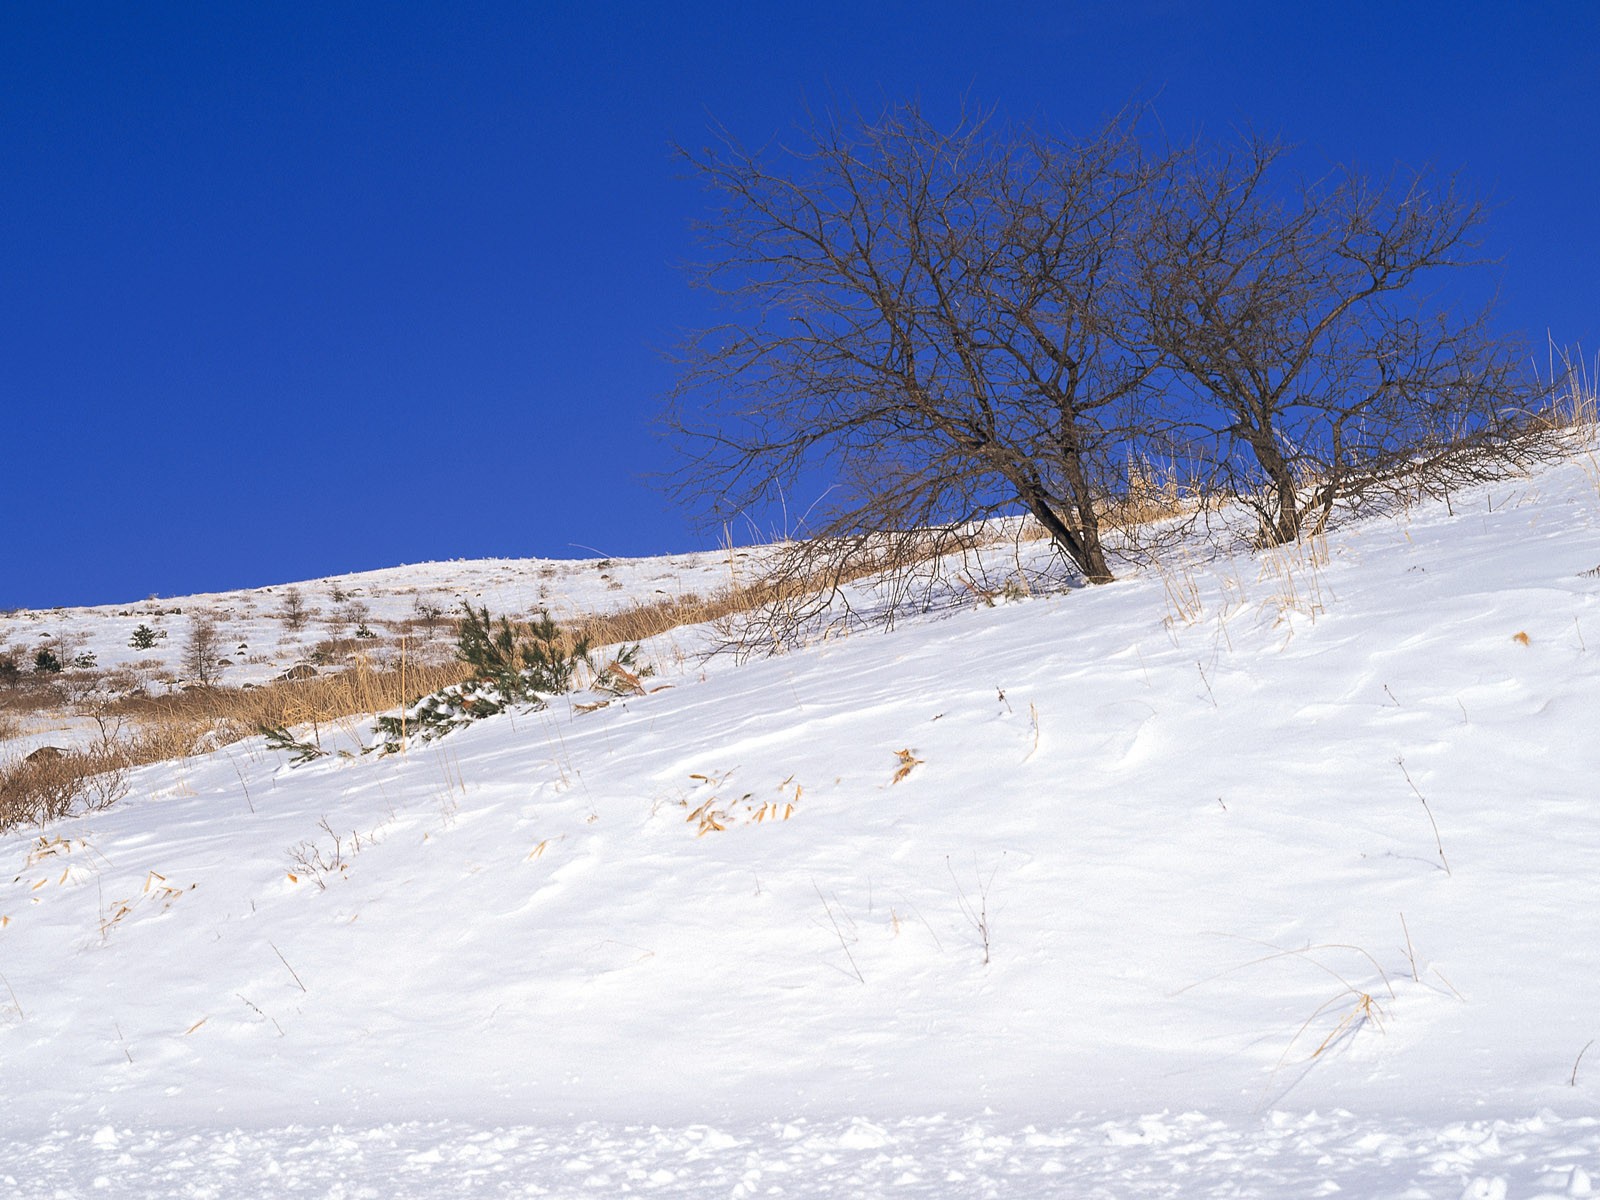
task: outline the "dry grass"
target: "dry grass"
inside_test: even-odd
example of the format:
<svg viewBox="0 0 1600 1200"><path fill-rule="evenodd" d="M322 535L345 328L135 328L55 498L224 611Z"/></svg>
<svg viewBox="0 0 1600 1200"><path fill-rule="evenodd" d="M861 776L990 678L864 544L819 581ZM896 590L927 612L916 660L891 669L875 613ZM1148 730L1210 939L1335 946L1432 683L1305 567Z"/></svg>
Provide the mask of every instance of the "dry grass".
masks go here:
<svg viewBox="0 0 1600 1200"><path fill-rule="evenodd" d="M1600 422L1600 357L1596 358L1593 370L1581 353L1559 350L1552 343L1547 376L1553 398L1547 410L1539 416L1556 429L1569 429L1592 438Z"/></svg>
<svg viewBox="0 0 1600 1200"><path fill-rule="evenodd" d="M272 728L310 728L313 741L326 729L345 729L468 678L470 668L456 660L441 661L456 623L432 610L388 625L391 633L407 634L398 656L388 639L331 638L315 647L319 663L347 661L350 665L305 679L241 687L209 686L151 696L143 691L149 672L77 672L71 680L28 674L0 691L0 742L20 732L22 713L96 715L102 732L94 748L44 760L0 762L0 828L53 821L73 811L110 804L123 793L129 768L204 753ZM1020 532L994 533L963 530L918 531L827 544L792 542L769 548L762 568L741 580L730 551L729 583L709 593L665 597L578 619L566 626L568 646L583 638L595 648L644 642L685 626L723 623L804 603L861 580L937 569L940 560L1011 540L1035 540L1045 532L1024 522ZM1153 469L1138 467L1128 495L1109 508L1115 525L1165 520L1194 506L1171 482L1159 483ZM404 652L406 643L421 647L422 662Z"/></svg>
<svg viewBox="0 0 1600 1200"><path fill-rule="evenodd" d="M763 578L747 583L730 585L703 596L695 593L629 606L610 613L588 616L575 623L571 632L596 647L642 642L681 627L712 623L780 601L812 594L829 585L830 579L819 572L814 578ZM872 573L865 569L851 579Z"/></svg>
<svg viewBox="0 0 1600 1200"><path fill-rule="evenodd" d="M410 703L422 695L462 681L469 675L464 663L378 663L359 655L349 669L300 680L278 680L264 686L240 688L198 688L157 697L126 697L109 706L111 713L132 719L151 746L149 761L180 757L256 734L261 728L343 726L359 718L370 718Z"/></svg>
<svg viewBox="0 0 1600 1200"><path fill-rule="evenodd" d="M1266 548L1260 556L1260 580L1272 580L1273 591L1264 604L1274 617L1274 625L1289 623L1298 614L1312 623L1326 611L1328 594L1323 582L1322 572L1330 560L1325 535L1319 533L1303 537L1300 541Z"/></svg>
<svg viewBox="0 0 1600 1200"><path fill-rule="evenodd" d="M44 825L78 810L106 808L126 795L129 760L120 745L101 745L86 751L75 751L17 759L0 764L0 831L24 824Z"/></svg>
<svg viewBox="0 0 1600 1200"><path fill-rule="evenodd" d="M349 670L296 681L276 681L265 686L238 688L197 688L162 696L129 695L100 705L92 714L99 723L100 732L91 748L32 760L19 759L0 765L0 830L23 824L43 825L76 811L108 806L123 795L129 768L207 752L258 733L262 727L311 726L316 737L324 727L344 728L359 718L372 717L467 677L465 665L453 662L377 664L360 657Z"/></svg>
<svg viewBox="0 0 1600 1200"><path fill-rule="evenodd" d="M18 683L8 686L0 685L0 713L15 715L45 712L60 712L68 706L70 698L66 687L52 677L38 676L27 673Z"/></svg>

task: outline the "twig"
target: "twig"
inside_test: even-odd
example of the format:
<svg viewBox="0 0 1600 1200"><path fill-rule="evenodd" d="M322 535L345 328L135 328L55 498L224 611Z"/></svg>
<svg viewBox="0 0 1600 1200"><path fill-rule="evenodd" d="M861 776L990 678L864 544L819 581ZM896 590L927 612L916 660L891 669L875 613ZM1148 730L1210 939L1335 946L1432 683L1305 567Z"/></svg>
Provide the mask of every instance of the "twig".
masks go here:
<svg viewBox="0 0 1600 1200"><path fill-rule="evenodd" d="M1402 757L1397 756L1396 761L1412 790L1417 796L1423 807L1435 834L1437 850L1444 870L1448 876L1453 874L1446 858L1437 824L1426 799L1417 787L1406 768Z"/></svg>
<svg viewBox="0 0 1600 1200"><path fill-rule="evenodd" d="M813 887L822 902L844 953L858 982L865 984L864 977L852 955L847 941L835 917L829 902L814 882Z"/></svg>
<svg viewBox="0 0 1600 1200"><path fill-rule="evenodd" d="M1438 976L1455 997L1463 1003L1467 1003L1466 999L1455 986L1443 973L1437 966L1431 968L1434 974Z"/></svg>
<svg viewBox="0 0 1600 1200"><path fill-rule="evenodd" d="M265 1019L270 1021L278 1031L280 1037L286 1036L281 1026L275 1019L269 1016L255 1004L245 997L240 993L236 993L237 997L250 1008Z"/></svg>
<svg viewBox="0 0 1600 1200"><path fill-rule="evenodd" d="M240 769L236 761L230 755L229 760L238 778L249 808L252 814L256 812L247 785Z"/></svg>
<svg viewBox="0 0 1600 1200"><path fill-rule="evenodd" d="M1023 761L1028 761L1038 749L1040 736L1039 715L1035 704L1031 701L1029 705L1033 736L1032 746Z"/></svg>
<svg viewBox="0 0 1600 1200"><path fill-rule="evenodd" d="M119 1022L113 1022L120 1042L123 1046L125 1055L131 1066L134 1061L131 1054L131 1050L128 1046Z"/></svg>
<svg viewBox="0 0 1600 1200"><path fill-rule="evenodd" d="M19 1021L26 1021L26 1015L14 990L4 975L0 972L0 982L4 982L13 1005L17 1010Z"/></svg>
<svg viewBox="0 0 1600 1200"><path fill-rule="evenodd" d="M947 856L947 868L956 887L959 907L964 915L980 936L983 953L983 965L988 966L991 960L990 930L987 917L987 896L998 868L992 872L987 880L982 877L981 872L977 873L979 904L976 910L971 906ZM974 865L977 872L976 859Z"/></svg>
<svg viewBox="0 0 1600 1200"><path fill-rule="evenodd" d="M1406 942L1406 950L1411 967L1414 982L1420 982L1413 945L1408 930L1403 912L1399 916Z"/></svg>
<svg viewBox="0 0 1600 1200"><path fill-rule="evenodd" d="M1574 1063L1573 1069L1569 1081L1569 1086L1575 1087L1579 1064L1587 1050L1595 1043L1592 1038L1580 1051Z"/></svg>
<svg viewBox="0 0 1600 1200"><path fill-rule="evenodd" d="M308 991L305 985L294 969L288 962L276 945L269 941L269 945L289 972L301 989L303 993Z"/></svg>
<svg viewBox="0 0 1600 1200"><path fill-rule="evenodd" d="M1341 943L1326 943L1286 948L1271 942L1239 935L1222 933L1213 935L1245 942L1273 952L1185 985L1168 995L1176 996L1244 969L1290 957L1302 958L1341 984L1346 991L1359 996L1362 990L1316 957L1317 951L1340 950L1349 951L1364 958L1383 981L1390 1000L1396 999L1391 980L1376 959L1366 950L1358 945Z"/></svg>
<svg viewBox="0 0 1600 1200"><path fill-rule="evenodd" d="M1208 695L1214 708L1219 708L1219 706L1205 672L1202 664L1197 661L1196 666Z"/></svg>

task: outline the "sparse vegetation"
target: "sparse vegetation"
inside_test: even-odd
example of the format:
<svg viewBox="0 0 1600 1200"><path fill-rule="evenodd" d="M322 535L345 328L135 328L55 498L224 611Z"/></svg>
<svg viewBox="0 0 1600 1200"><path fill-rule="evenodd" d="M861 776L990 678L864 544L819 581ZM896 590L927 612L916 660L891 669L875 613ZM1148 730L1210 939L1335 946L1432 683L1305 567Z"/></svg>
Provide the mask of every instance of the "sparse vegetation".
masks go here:
<svg viewBox="0 0 1600 1200"><path fill-rule="evenodd" d="M347 629L359 629L365 627L371 615L370 606L363 601L347 597L345 602L338 606L333 612L330 625L338 634ZM353 636L361 636L357 633Z"/></svg>
<svg viewBox="0 0 1600 1200"><path fill-rule="evenodd" d="M463 724L516 707L542 708L549 696L573 690L581 667L591 669L588 639L566 634L543 609L531 622L513 624L508 617L491 618L486 606L475 609L465 603L458 631L457 658L469 673L466 680L432 692L406 707L398 716L380 716L375 724L385 751L400 749L412 735L427 741ZM624 667L613 682L635 676Z"/></svg>
<svg viewBox="0 0 1600 1200"><path fill-rule="evenodd" d="M218 628L214 619L207 614L199 614L192 619L182 655L182 669L192 682L202 687L209 687L217 682L223 666L223 656Z"/></svg>
<svg viewBox="0 0 1600 1200"><path fill-rule="evenodd" d="M297 632L304 628L309 618L310 614L302 594L298 588L290 587L284 592L277 615L285 628L293 632Z"/></svg>
<svg viewBox="0 0 1600 1200"><path fill-rule="evenodd" d="M0 764L0 831L27 824L42 826L76 811L108 807L126 794L130 754L121 742L102 743L86 751L67 751L48 754L37 752L23 759Z"/></svg>
<svg viewBox="0 0 1600 1200"><path fill-rule="evenodd" d="M422 628L427 635L432 636L445 622L445 609L438 604L419 596L413 603L413 622Z"/></svg>
<svg viewBox="0 0 1600 1200"><path fill-rule="evenodd" d="M464 616L459 627L457 657L471 668L473 681L495 685L511 701L570 691L579 667L587 663L590 644L585 636L568 637L542 609L532 621L514 626L507 617L491 618L486 607L474 610L471 605L463 604Z"/></svg>

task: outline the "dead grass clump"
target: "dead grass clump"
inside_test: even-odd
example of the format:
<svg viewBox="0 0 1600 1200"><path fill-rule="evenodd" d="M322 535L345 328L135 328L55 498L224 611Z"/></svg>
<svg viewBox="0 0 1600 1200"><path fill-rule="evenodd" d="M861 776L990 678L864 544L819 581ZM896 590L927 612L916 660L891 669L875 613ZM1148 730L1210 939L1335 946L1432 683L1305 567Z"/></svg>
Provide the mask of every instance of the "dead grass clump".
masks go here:
<svg viewBox="0 0 1600 1200"><path fill-rule="evenodd" d="M641 642L680 627L712 621L741 607L747 607L759 601L746 595L752 588L726 588L706 598L692 592L628 606L610 613L584 617L574 625L573 639L586 639L591 645L600 646Z"/></svg>
<svg viewBox="0 0 1600 1200"><path fill-rule="evenodd" d="M874 573L869 567L848 574L819 572L799 577L786 577L780 573L720 588L705 597L693 592L628 606L613 612L584 617L575 624L572 635L599 646L642 642L680 627L718 622L776 604L796 601L832 586L854 581Z"/></svg>
<svg viewBox="0 0 1600 1200"><path fill-rule="evenodd" d="M331 664L349 659L358 654L365 646L363 641L350 637L335 637L324 639L316 643L312 648L309 655L311 661L320 665Z"/></svg>
<svg viewBox="0 0 1600 1200"><path fill-rule="evenodd" d="M0 765L0 832L25 824L43 825L81 810L106 808L126 795L129 764L120 746L102 746L86 751L69 751L54 755L38 755Z"/></svg>
<svg viewBox="0 0 1600 1200"><path fill-rule="evenodd" d="M34 674L30 672L22 675L9 685L0 681L0 712L23 714L49 712L59 712L67 705L69 698L66 686L53 677Z"/></svg>
<svg viewBox="0 0 1600 1200"><path fill-rule="evenodd" d="M335 725L360 717L370 717L411 703L421 696L466 679L468 672L463 663L377 663L360 656L349 670L297 680L281 680L257 687L199 689L157 697L133 697L115 703L114 711L132 719L140 727L141 761L184 756L253 735L263 728Z"/></svg>
<svg viewBox="0 0 1600 1200"><path fill-rule="evenodd" d="M765 548L760 574L743 584L736 580L712 598L710 619L726 649L740 656L780 652L793 646L868 625L891 629L898 617L959 598L1002 594L1003 588L989 588L983 577L987 570L978 552L1021 542L1016 521L996 524L966 524L788 542ZM844 588L856 583L868 583L870 596L864 609Z"/></svg>
<svg viewBox="0 0 1600 1200"><path fill-rule="evenodd" d="M1147 460L1137 457L1128 462L1126 488L1122 495L1109 498L1104 505L1107 522L1114 527L1123 529L1152 524L1186 514L1195 508L1195 490L1181 485L1176 471L1159 469Z"/></svg>

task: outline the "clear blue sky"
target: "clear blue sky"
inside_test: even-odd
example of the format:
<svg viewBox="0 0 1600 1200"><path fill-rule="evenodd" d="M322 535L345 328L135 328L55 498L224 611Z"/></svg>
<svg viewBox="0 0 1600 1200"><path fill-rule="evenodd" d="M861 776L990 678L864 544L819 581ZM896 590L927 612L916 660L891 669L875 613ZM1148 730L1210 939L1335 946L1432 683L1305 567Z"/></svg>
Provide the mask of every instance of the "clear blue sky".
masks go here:
<svg viewBox="0 0 1600 1200"><path fill-rule="evenodd" d="M708 544L648 481L669 462L651 426L671 374L660 353L708 314L681 271L704 200L669 151L701 139L710 115L759 142L834 93L864 105L915 96L937 117L963 96L1080 129L1133 97L1152 97L1169 131L1223 133L1242 123L1277 132L1332 161L1356 160L1380 174L1397 162L1456 170L1499 203L1489 231L1506 325L1600 350L1600 3L970 3L808 0L804 3L330 3L11 3L0 22L0 607L119 602L453 557L656 553Z"/></svg>

